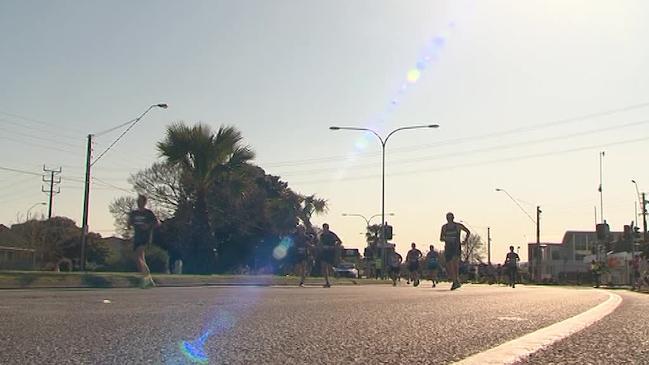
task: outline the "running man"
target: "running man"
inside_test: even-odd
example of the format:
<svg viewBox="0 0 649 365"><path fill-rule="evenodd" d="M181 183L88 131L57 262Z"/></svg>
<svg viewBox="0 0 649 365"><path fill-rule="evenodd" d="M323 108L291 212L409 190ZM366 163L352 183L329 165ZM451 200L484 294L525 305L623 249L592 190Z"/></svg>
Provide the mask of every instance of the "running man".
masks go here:
<svg viewBox="0 0 649 365"><path fill-rule="evenodd" d="M293 236L293 241L295 249L295 263L297 272L300 277L299 287L304 287L304 283L307 271L307 264L309 256L309 252L312 246L312 238L306 231L305 227L301 225L296 227L296 231Z"/></svg>
<svg viewBox="0 0 649 365"><path fill-rule="evenodd" d="M150 243L152 239L153 229L159 225L159 221L151 210L145 208L148 199L143 195L139 195L137 199L137 209L130 212L128 222L128 226L134 228L133 244L133 248L136 255L136 263L138 271L144 275L142 285L143 288L156 286L155 285L145 258L145 246Z"/></svg>
<svg viewBox="0 0 649 365"><path fill-rule="evenodd" d="M461 251L461 244L465 244L471 232L463 225L454 221L454 214L450 212L446 214L447 223L442 226L440 237L440 241L445 242L445 255L447 270L449 277L453 283L451 289L452 290L458 289L461 285L459 278L459 262ZM462 230L466 233L465 240L461 242L461 234Z"/></svg>
<svg viewBox="0 0 649 365"><path fill-rule="evenodd" d="M393 282L393 286L397 286L397 281L400 277L401 264L403 260L402 256L398 253L396 251L391 254L389 261L389 264L390 276Z"/></svg>
<svg viewBox="0 0 649 365"><path fill-rule="evenodd" d="M426 256L427 269L430 271L430 278L432 282L432 287L434 288L436 287L439 265L439 254L434 250L434 245L429 245L429 251Z"/></svg>
<svg viewBox="0 0 649 365"><path fill-rule="evenodd" d="M321 268L325 278L325 282L324 287L327 288L331 287L329 279L329 276L333 274L333 266L335 262L337 250L339 249L342 242L338 236L333 232L329 230L329 225L326 223L322 225L323 230L320 236L320 252Z"/></svg>
<svg viewBox="0 0 649 365"><path fill-rule="evenodd" d="M516 281L518 269L518 263L520 260L519 256L514 250L514 246L509 246L510 252L507 253L504 265L508 274L508 286L515 288Z"/></svg>
<svg viewBox="0 0 649 365"><path fill-rule="evenodd" d="M411 250L407 254L406 259L406 263L409 271L408 284L412 281L415 288L420 284L419 277L419 261L423 255L420 250L416 249L416 244L413 242L411 245Z"/></svg>

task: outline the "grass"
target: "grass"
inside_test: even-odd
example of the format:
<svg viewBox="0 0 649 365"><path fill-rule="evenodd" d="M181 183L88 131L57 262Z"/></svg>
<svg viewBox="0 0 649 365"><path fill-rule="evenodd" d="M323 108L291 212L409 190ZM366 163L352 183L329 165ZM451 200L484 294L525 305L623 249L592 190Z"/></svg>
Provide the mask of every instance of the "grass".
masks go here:
<svg viewBox="0 0 649 365"><path fill-rule="evenodd" d="M33 288L123 288L140 287L142 276L137 273L107 272L71 272L67 273L55 272L25 271L0 271L0 289ZM298 277L292 276L256 275L183 275L153 274L154 279L159 286L197 286L220 285L250 285L257 286L296 285L300 282ZM365 285L388 284L392 282L369 279L351 279L341 278L332 280L333 285ZM316 285L324 283L324 278L307 278L306 285Z"/></svg>

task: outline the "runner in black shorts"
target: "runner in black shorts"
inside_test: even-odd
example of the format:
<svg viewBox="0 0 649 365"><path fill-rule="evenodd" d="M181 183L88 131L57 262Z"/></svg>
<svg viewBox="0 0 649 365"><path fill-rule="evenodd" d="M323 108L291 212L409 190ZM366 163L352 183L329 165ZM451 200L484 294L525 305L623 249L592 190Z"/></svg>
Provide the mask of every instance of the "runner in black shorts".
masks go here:
<svg viewBox="0 0 649 365"><path fill-rule="evenodd" d="M403 260L402 256L398 253L397 252L393 252L390 257L389 264L390 276L393 281L393 286L397 286L397 280L399 279L400 275L401 264Z"/></svg>
<svg viewBox="0 0 649 365"><path fill-rule="evenodd" d="M419 284L419 261L423 255L422 255L421 251L416 248L416 244L413 242L411 245L411 250L407 254L406 259L406 263L409 271L409 275L408 284L411 280L413 282L413 286L417 287Z"/></svg>
<svg viewBox="0 0 649 365"><path fill-rule="evenodd" d="M155 285L145 258L145 246L150 243L152 238L153 229L160 224L154 214L151 210L145 208L148 199L143 195L139 195L137 201L138 208L130 212L128 222L129 227L133 227L134 231L133 242L133 249L136 254L136 264L139 272L144 275L142 287L155 286Z"/></svg>
<svg viewBox="0 0 649 365"><path fill-rule="evenodd" d="M442 226L440 237L440 241L445 242L445 255L447 270L449 276L453 283L451 289L454 290L462 286L459 280L459 262L461 251L461 233L463 230L466 234L464 242L465 244L471 232L463 225L454 221L454 214L449 212L446 216L447 223Z"/></svg>
<svg viewBox="0 0 649 365"><path fill-rule="evenodd" d="M518 268L518 262L520 259L518 254L514 250L514 246L509 246L510 252L507 253L505 262L504 267L505 265L508 275L508 286L515 288L516 281Z"/></svg>
<svg viewBox="0 0 649 365"><path fill-rule="evenodd" d="M427 269L429 270L430 274L430 278L432 282L432 287L434 288L436 287L438 271L439 267L439 255L435 250L434 245L429 245L429 251L426 256Z"/></svg>
<svg viewBox="0 0 649 365"><path fill-rule="evenodd" d="M312 244L312 237L306 233L305 227L300 225L296 229L296 231L293 236L294 252L294 260L297 273L300 277L300 281L299 286L302 287L304 286L305 277L307 272L307 264L309 256L309 252L311 248Z"/></svg>
<svg viewBox="0 0 649 365"><path fill-rule="evenodd" d="M324 287L329 288L330 286L329 277L332 273L334 264L336 259L337 250L339 249L342 242L338 236L333 232L329 230L329 225L326 223L322 225L323 230L320 236L320 258L322 271L325 278L325 283Z"/></svg>

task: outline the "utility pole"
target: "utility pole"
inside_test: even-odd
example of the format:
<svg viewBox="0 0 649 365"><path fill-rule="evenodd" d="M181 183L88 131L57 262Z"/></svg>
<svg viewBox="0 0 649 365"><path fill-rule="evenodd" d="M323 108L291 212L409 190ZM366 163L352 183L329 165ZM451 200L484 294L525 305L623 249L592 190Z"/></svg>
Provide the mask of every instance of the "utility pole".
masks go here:
<svg viewBox="0 0 649 365"><path fill-rule="evenodd" d="M643 240L646 244L647 240L647 202L644 191L642 194L642 205L643 225Z"/></svg>
<svg viewBox="0 0 649 365"><path fill-rule="evenodd" d="M488 255L488 264L491 265L491 242L490 227L487 227L487 231Z"/></svg>
<svg viewBox="0 0 649 365"><path fill-rule="evenodd" d="M42 181L49 184L49 189L46 190L42 185L42 192L49 194L49 199L48 220L50 220L52 216L53 206L53 196L60 193L60 189L58 185L56 190L54 190L54 184L61 184L61 177L56 175L60 174L62 171L61 167L55 170L51 169L47 169L44 164L43 169L44 173L49 173L49 178L46 178L46 176L43 176Z"/></svg>
<svg viewBox="0 0 649 365"><path fill-rule="evenodd" d="M93 135L89 134L87 137L87 144L86 167L85 175L84 194L84 200L82 222L81 252L80 263L80 267L81 271L85 271L85 248L87 243L88 227L88 214L89 204L90 182L90 174L92 154L92 139Z"/></svg>
<svg viewBox="0 0 649 365"><path fill-rule="evenodd" d="M536 241L540 249L540 216L542 212L539 205L536 208Z"/></svg>

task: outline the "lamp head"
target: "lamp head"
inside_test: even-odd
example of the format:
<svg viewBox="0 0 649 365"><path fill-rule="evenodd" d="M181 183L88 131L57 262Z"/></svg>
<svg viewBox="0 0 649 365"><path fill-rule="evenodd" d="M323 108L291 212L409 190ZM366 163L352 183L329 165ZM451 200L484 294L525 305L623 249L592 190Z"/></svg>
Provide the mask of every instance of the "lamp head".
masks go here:
<svg viewBox="0 0 649 365"><path fill-rule="evenodd" d="M334 126L329 127L330 130L340 130L340 127Z"/></svg>
<svg viewBox="0 0 649 365"><path fill-rule="evenodd" d="M159 103L161 104L156 104L155 106L163 109L167 109L168 108L168 104L164 103Z"/></svg>

